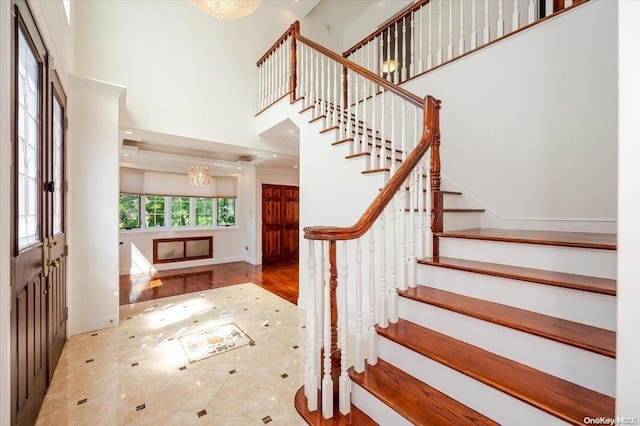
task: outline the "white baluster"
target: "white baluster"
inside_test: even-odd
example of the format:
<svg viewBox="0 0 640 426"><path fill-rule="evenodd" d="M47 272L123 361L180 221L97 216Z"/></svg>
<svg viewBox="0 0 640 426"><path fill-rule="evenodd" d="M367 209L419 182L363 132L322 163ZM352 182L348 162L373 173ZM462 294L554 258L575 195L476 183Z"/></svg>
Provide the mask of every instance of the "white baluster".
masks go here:
<svg viewBox="0 0 640 426"><path fill-rule="evenodd" d="M535 0L530 0L528 6L528 23L530 24L534 22L535 20L536 13L535 12ZM543 1L545 0L541 0Z"/></svg>
<svg viewBox="0 0 640 426"><path fill-rule="evenodd" d="M380 230L381 234L380 243L380 287L378 305L378 324L383 328L388 327L387 291L386 284L386 228L385 230L386 224L385 214L383 210L379 218L380 222Z"/></svg>
<svg viewBox="0 0 640 426"><path fill-rule="evenodd" d="M400 253L399 252L402 278L399 287L402 291L407 289L407 276L406 241L406 197L407 193L406 186L406 182L403 182L400 191L400 208L401 230ZM402 158L403 162L406 161L406 128L407 124L406 117L406 102L403 98L402 102L401 121L401 142Z"/></svg>
<svg viewBox="0 0 640 426"><path fill-rule="evenodd" d="M384 87L381 87L381 112L380 136L381 142L379 163L381 168L387 168L387 156L386 152L387 152L385 132L385 91Z"/></svg>
<svg viewBox="0 0 640 426"><path fill-rule="evenodd" d="M417 73L419 74L422 73L423 69L423 13L424 5L419 11L419 52L418 69ZM413 42L412 44L412 50L413 48Z"/></svg>
<svg viewBox="0 0 640 426"><path fill-rule="evenodd" d="M308 339L306 375L305 378L305 395L307 398L307 406L310 411L316 411L318 406L318 373L316 369L317 357L318 356L316 346L317 338L316 334L317 330L316 321L316 266L314 248L315 241L309 239L309 258L308 262L309 268L309 294L307 318L307 335Z"/></svg>
<svg viewBox="0 0 640 426"><path fill-rule="evenodd" d="M354 107L355 111L353 131L354 145L357 153L361 153L365 151L362 150L361 137L358 131L359 129L359 111L360 89L359 82L360 78L359 75L354 72L352 72L353 79L355 80L355 92Z"/></svg>
<svg viewBox="0 0 640 426"><path fill-rule="evenodd" d="M399 51L398 47L399 39L398 25L396 21L394 28L394 46L395 46L393 59L396 63L394 72L393 73L393 80L395 84L399 84L400 72L400 68L399 68L401 64L398 63L399 57Z"/></svg>
<svg viewBox="0 0 640 426"><path fill-rule="evenodd" d="M389 278L388 301L388 318L390 322L397 323L398 319L398 303L396 285L397 276L396 275L397 253L396 249L397 245L396 232L396 216L395 195L390 202L390 217L391 239L391 248L390 271Z"/></svg>
<svg viewBox="0 0 640 426"><path fill-rule="evenodd" d="M427 69L431 69L433 65L432 59L433 55L432 50L432 35L433 31L432 20L432 16L433 2L429 2L427 5L428 9L428 19L429 23L428 30L428 46L427 65Z"/></svg>
<svg viewBox="0 0 640 426"><path fill-rule="evenodd" d="M410 176L409 191L409 242L408 265L408 285L411 289L416 287L415 266L416 259L415 258L415 249L416 245L415 238L416 234L415 223L416 197L417 176L417 172L414 168Z"/></svg>
<svg viewBox="0 0 640 426"><path fill-rule="evenodd" d="M319 275L319 282L316 280L316 301L317 305L316 309L317 317L317 329L316 333L318 337L318 342L317 347L319 352L324 346L324 311L325 307L324 298L324 287L325 275L327 272L325 269L325 248L324 246L325 242L321 242L320 249L320 264L321 272ZM322 357L320 352L316 358L317 362L318 382L317 387L321 390L322 370Z"/></svg>
<svg viewBox="0 0 640 426"><path fill-rule="evenodd" d="M504 35L504 0L499 0L498 5L498 11L497 32L497 37L500 37Z"/></svg>
<svg viewBox="0 0 640 426"><path fill-rule="evenodd" d="M460 13L459 17L460 23L459 21L460 34L458 46L459 50L458 54L460 55L464 54L465 50L464 29L464 7L465 3L464 2L460 2Z"/></svg>
<svg viewBox="0 0 640 426"><path fill-rule="evenodd" d="M437 65L443 64L442 63L443 59L442 44L442 0L439 0L439 18L438 35L439 39L438 42L437 61Z"/></svg>
<svg viewBox="0 0 640 426"><path fill-rule="evenodd" d="M319 95L320 111L320 115L325 115L326 107L326 81L325 83L326 78L324 70L325 70L324 62L326 57L322 54L319 54L321 59L320 62L320 68L321 86Z"/></svg>
<svg viewBox="0 0 640 426"><path fill-rule="evenodd" d="M346 138L346 125L348 118L344 115L347 113L347 109L344 89L346 81L344 72L340 72L340 89L341 87L339 98L340 96L340 111L338 119L339 129L339 138L342 139ZM348 92L348 86L347 89Z"/></svg>
<svg viewBox="0 0 640 426"><path fill-rule="evenodd" d="M365 354L364 341L362 331L362 304L363 300L362 283L362 251L360 238L357 239L356 256L356 329L354 353L354 370L359 373L364 371Z"/></svg>
<svg viewBox="0 0 640 426"><path fill-rule="evenodd" d="M277 63L276 71L277 69L276 78L276 93L275 100L279 99L281 95L282 87L282 77L284 73L284 69L283 56L284 50L281 44L278 48L276 52L276 65Z"/></svg>
<svg viewBox="0 0 640 426"><path fill-rule="evenodd" d="M405 81L407 78L407 69L406 64L407 60L406 43L406 16L402 21L402 60L401 67L402 65L401 72L401 81Z"/></svg>
<svg viewBox="0 0 640 426"><path fill-rule="evenodd" d="M255 112L260 112L262 109L262 76L263 64L261 64L258 68L258 92L257 111Z"/></svg>
<svg viewBox="0 0 640 426"><path fill-rule="evenodd" d="M476 9L476 4L478 0L472 0L472 30L470 40L470 47L473 51L477 46L477 27L476 20L477 22Z"/></svg>
<svg viewBox="0 0 640 426"><path fill-rule="evenodd" d="M414 57L415 51L414 47L415 29L415 15L412 13L410 16L410 29L411 27L410 36L410 66L409 77L414 76L416 68L415 63L415 55ZM406 44L406 40L403 39L403 46L407 45Z"/></svg>
<svg viewBox="0 0 640 426"><path fill-rule="evenodd" d="M372 143L370 161L370 169L381 168L381 159L379 156L380 151L377 145L376 124L376 101L377 95L374 90L371 98L372 108L372 112L371 127L372 125L371 134L371 139Z"/></svg>
<svg viewBox="0 0 640 426"><path fill-rule="evenodd" d="M453 58L453 5L453 1L449 1L449 34L448 55L448 60L454 59Z"/></svg>
<svg viewBox="0 0 640 426"><path fill-rule="evenodd" d="M377 36L379 51L379 60L377 64L379 68L379 75L381 78L385 78L384 65L385 58L384 57L384 47L385 43L384 38L384 32Z"/></svg>
<svg viewBox="0 0 640 426"><path fill-rule="evenodd" d="M416 255L423 259L426 256L425 251L425 199L424 182L423 173L424 175L423 160L419 160L418 169L417 203L418 209L418 242L416 251Z"/></svg>
<svg viewBox="0 0 640 426"><path fill-rule="evenodd" d="M339 380L339 410L344 415L349 414L351 403L350 399L351 391L351 381L348 375L348 327L347 292L348 265L347 260L347 241L343 241L343 248L344 254L342 268L341 280L339 284L339 291L341 300L339 318L338 316L340 327L339 333L340 339L341 361L341 372Z"/></svg>
<svg viewBox="0 0 640 426"><path fill-rule="evenodd" d="M513 0L514 2L512 18L512 31L515 31L519 29L519 24L520 26L519 19L519 0Z"/></svg>
<svg viewBox="0 0 640 426"><path fill-rule="evenodd" d="M397 163L396 154L396 147L395 124L395 96L392 92L390 96L391 104L390 110L391 120L390 118L391 126L391 130L390 134L391 144L390 148L391 154L390 176L394 175L396 171L396 161Z"/></svg>
<svg viewBox="0 0 640 426"><path fill-rule="evenodd" d="M342 92L342 86L338 82L342 80L338 77L337 70L337 62L333 60L334 66L333 70L334 76L333 75L334 87L334 93L333 100L334 104L333 111L333 126L338 126L338 116L341 111L341 106L343 104L338 102L339 97L338 94L339 87L340 85L340 92ZM342 75L342 73L339 74Z"/></svg>
<svg viewBox="0 0 640 426"><path fill-rule="evenodd" d="M489 43L490 39L489 15L489 0L485 0L484 30L484 44Z"/></svg>
<svg viewBox="0 0 640 426"><path fill-rule="evenodd" d="M363 109L362 116L362 146L363 152L370 152L368 144L369 142L369 137L367 129L368 125L367 124L368 119L367 112L367 101L369 85L368 81L363 75L362 80L363 97L362 108ZM372 144L372 149L376 148L375 147L375 139Z"/></svg>
<svg viewBox="0 0 640 426"><path fill-rule="evenodd" d="M386 75L387 80L391 82L393 78L391 68L392 59L391 58L391 29L390 27L387 31L387 53L385 62L387 63L386 69L387 77Z"/></svg>
<svg viewBox="0 0 640 426"><path fill-rule="evenodd" d="M327 84L325 93L326 97L324 101L325 107L325 115L324 126L325 128L331 125L331 116L333 100L332 98L333 90L333 85L332 72L331 61L327 56L326 63L327 63L326 72Z"/></svg>
<svg viewBox="0 0 640 426"><path fill-rule="evenodd" d="M324 309L323 313L324 335L324 362L323 366L324 376L322 382L322 411L324 419L330 419L333 415L333 382L331 374L331 315L330 308L331 304L330 297L330 274L329 251L329 247L327 242L323 242L323 251L325 255L324 266Z"/></svg>
<svg viewBox="0 0 640 426"><path fill-rule="evenodd" d="M369 287L369 313L368 336L368 352L367 363L370 365L377 365L377 353L375 341L376 340L375 321L375 302L376 298L375 285L375 248L374 227L372 226L370 230L369 248L370 256Z"/></svg>
<svg viewBox="0 0 640 426"><path fill-rule="evenodd" d="M315 56L314 60L315 66L315 87L314 106L315 104L314 113L314 117L320 116L321 112L321 106L319 98L320 98L321 82L322 78L321 76L321 72L319 56L319 52L314 51Z"/></svg>
<svg viewBox="0 0 640 426"><path fill-rule="evenodd" d="M348 138L353 136L351 105L353 97L353 90L351 82L353 80L349 77L350 73L350 70L347 70L347 76L346 74L347 82L347 99L345 100L347 113L345 131L344 138ZM354 150L356 149L355 140L354 136L354 141L351 145L351 150L350 154L355 154Z"/></svg>

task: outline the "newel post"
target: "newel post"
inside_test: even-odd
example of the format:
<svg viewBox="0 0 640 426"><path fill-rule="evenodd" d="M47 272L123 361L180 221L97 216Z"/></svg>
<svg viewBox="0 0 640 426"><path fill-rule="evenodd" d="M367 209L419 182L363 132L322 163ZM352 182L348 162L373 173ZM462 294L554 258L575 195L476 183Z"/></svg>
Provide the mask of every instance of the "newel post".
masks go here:
<svg viewBox="0 0 640 426"><path fill-rule="evenodd" d="M439 117L440 101L436 101L429 97L425 108L425 114L427 114L425 121L434 133L433 139L430 152L430 180L431 202L431 220L432 242L432 257L439 257L439 238L437 234L443 232L443 195L440 189L441 180L440 135Z"/></svg>
<svg viewBox="0 0 640 426"><path fill-rule="evenodd" d="M297 39L300 32L300 25L299 21L295 21L292 26L291 33L291 46L290 71L291 69L289 85L290 97L290 102L293 103L297 99L296 95L297 85Z"/></svg>
<svg viewBox="0 0 640 426"><path fill-rule="evenodd" d="M337 267L336 244L336 240L331 240L329 244L330 280L329 279L330 291L330 313L331 335L331 375L333 382L333 397L334 401L338 399L339 389L340 361L341 353L338 347L338 313L337 296L338 274Z"/></svg>

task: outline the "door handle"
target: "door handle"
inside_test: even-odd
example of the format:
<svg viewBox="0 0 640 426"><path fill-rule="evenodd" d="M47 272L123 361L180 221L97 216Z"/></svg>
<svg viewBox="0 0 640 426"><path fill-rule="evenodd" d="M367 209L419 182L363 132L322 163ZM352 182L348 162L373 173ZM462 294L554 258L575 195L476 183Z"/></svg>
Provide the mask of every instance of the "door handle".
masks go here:
<svg viewBox="0 0 640 426"><path fill-rule="evenodd" d="M49 262L50 254L50 248L49 237L45 237L43 242L42 249L42 271L44 278L48 277L49 273L50 261Z"/></svg>

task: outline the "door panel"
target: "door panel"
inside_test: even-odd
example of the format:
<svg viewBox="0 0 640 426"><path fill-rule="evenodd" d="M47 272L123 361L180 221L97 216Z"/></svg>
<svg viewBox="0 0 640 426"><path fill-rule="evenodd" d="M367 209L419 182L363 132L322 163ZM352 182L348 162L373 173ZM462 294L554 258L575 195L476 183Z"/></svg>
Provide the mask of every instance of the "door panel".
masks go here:
<svg viewBox="0 0 640 426"><path fill-rule="evenodd" d="M14 13L12 53L12 146L13 156L11 238L12 242L11 275L12 304L11 323L11 424L16 425L30 425L34 423L66 336L66 323L62 319L66 313L66 272L58 260L63 259L64 235L64 147L65 99L59 83L53 84L47 61L47 52L26 0L13 0L12 4ZM54 197L56 188L60 189L58 197Z"/></svg>
<svg viewBox="0 0 640 426"><path fill-rule="evenodd" d="M284 204L283 208L284 212L283 223L283 228L284 260L289 261L298 260L299 252L299 187L284 187Z"/></svg>
<svg viewBox="0 0 640 426"><path fill-rule="evenodd" d="M272 263L298 259L299 215L299 187L263 184L262 189L262 216L263 220L262 233L262 263Z"/></svg>
<svg viewBox="0 0 640 426"><path fill-rule="evenodd" d="M282 187L273 185L263 185L262 199L262 242L262 259L263 263L269 263L281 261L283 253L282 248L282 210L281 206L282 198Z"/></svg>

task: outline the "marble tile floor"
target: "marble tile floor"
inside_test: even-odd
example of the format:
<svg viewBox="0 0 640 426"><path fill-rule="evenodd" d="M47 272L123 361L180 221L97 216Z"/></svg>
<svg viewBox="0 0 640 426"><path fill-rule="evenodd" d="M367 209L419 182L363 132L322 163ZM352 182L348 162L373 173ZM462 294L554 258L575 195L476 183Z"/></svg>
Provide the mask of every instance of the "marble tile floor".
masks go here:
<svg viewBox="0 0 640 426"><path fill-rule="evenodd" d="M64 349L36 423L42 425L301 425L301 420L293 405L295 392L303 383L303 369L305 357L305 314L297 306L251 283L245 283L222 288L121 306L119 327L70 337ZM256 344L237 348L190 364L177 337L234 321Z"/></svg>

